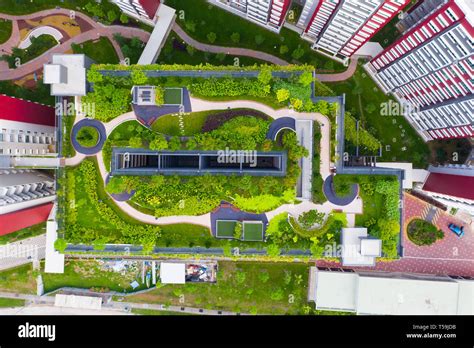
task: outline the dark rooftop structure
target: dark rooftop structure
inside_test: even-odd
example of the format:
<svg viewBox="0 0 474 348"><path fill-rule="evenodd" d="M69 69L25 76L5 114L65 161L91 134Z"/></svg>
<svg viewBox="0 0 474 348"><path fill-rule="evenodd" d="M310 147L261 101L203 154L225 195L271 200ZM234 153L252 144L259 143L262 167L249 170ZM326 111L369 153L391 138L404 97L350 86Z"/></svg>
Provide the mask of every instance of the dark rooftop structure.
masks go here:
<svg viewBox="0 0 474 348"><path fill-rule="evenodd" d="M143 149L125 148L114 148L112 154L111 175L183 175L194 176L207 174L220 175L240 175L263 176L285 176L287 168L287 153L283 151L277 151L267 152L231 150L221 151L156 151Z"/></svg>

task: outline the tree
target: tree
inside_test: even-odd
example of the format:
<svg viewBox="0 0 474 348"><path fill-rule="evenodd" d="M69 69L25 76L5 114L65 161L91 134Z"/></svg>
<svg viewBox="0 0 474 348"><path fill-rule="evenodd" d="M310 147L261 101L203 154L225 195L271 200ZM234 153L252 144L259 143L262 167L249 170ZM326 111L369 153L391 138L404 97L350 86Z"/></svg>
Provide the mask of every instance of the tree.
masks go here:
<svg viewBox="0 0 474 348"><path fill-rule="evenodd" d="M237 222L234 229L233 237L236 239L240 240L242 237L242 224L241 222Z"/></svg>
<svg viewBox="0 0 474 348"><path fill-rule="evenodd" d="M258 79L262 84L267 85L269 84L272 79L272 69L268 66L263 66L260 71L258 75Z"/></svg>
<svg viewBox="0 0 474 348"><path fill-rule="evenodd" d="M303 48L299 45L292 53L292 57L297 60L301 58L304 54L305 52Z"/></svg>
<svg viewBox="0 0 474 348"><path fill-rule="evenodd" d="M129 17L124 13L123 12L120 16L120 22L123 24L127 24L129 21Z"/></svg>
<svg viewBox="0 0 474 348"><path fill-rule="evenodd" d="M221 62L223 62L226 56L227 55L223 52L218 53L216 55L216 59Z"/></svg>
<svg viewBox="0 0 474 348"><path fill-rule="evenodd" d="M291 105L292 105L294 110L301 110L303 106L303 103L301 99L296 98L292 98L290 101Z"/></svg>
<svg viewBox="0 0 474 348"><path fill-rule="evenodd" d="M165 137L164 135L159 134L150 142L149 147L151 150L155 150L156 151L168 149L168 142Z"/></svg>
<svg viewBox="0 0 474 348"><path fill-rule="evenodd" d="M61 253L65 253L64 252L67 247L67 242L63 239L59 238L55 241L54 245L55 249Z"/></svg>
<svg viewBox="0 0 474 348"><path fill-rule="evenodd" d="M87 72L87 80L91 83L99 83L103 81L103 75L99 72L98 71L93 69L89 69Z"/></svg>
<svg viewBox="0 0 474 348"><path fill-rule="evenodd" d="M289 50L288 46L284 45L282 45L279 50L280 54L284 55L285 54L289 51Z"/></svg>
<svg viewBox="0 0 474 348"><path fill-rule="evenodd" d="M129 139L129 146L135 148L141 148L143 144L142 141L143 140L139 137L133 137Z"/></svg>
<svg viewBox="0 0 474 348"><path fill-rule="evenodd" d="M186 148L189 150L193 150L197 148L197 143L195 139L193 138L189 138L186 143Z"/></svg>
<svg viewBox="0 0 474 348"><path fill-rule="evenodd" d="M113 23L114 21L118 19L118 15L116 11L112 10L109 10L107 13L107 17L109 21L109 22Z"/></svg>
<svg viewBox="0 0 474 348"><path fill-rule="evenodd" d="M217 38L217 37L216 33L212 32L211 32L207 34L207 38L210 43L214 43Z"/></svg>
<svg viewBox="0 0 474 348"><path fill-rule="evenodd" d="M257 34L255 37L255 42L257 45L261 45L265 40L264 36L260 35L262 34Z"/></svg>
<svg viewBox="0 0 474 348"><path fill-rule="evenodd" d="M236 44L240 42L240 33L236 32L232 33L230 37L232 42Z"/></svg>
<svg viewBox="0 0 474 348"><path fill-rule="evenodd" d="M269 244L266 249L267 254L268 256L275 257L279 256L281 251L280 250L279 246L276 244Z"/></svg>
<svg viewBox="0 0 474 348"><path fill-rule="evenodd" d="M298 82L303 85L306 86L310 85L313 81L313 76L311 72L307 71L300 75L299 80Z"/></svg>
<svg viewBox="0 0 474 348"><path fill-rule="evenodd" d="M191 56L193 56L195 52L195 48L193 46L189 45L187 45L186 48L187 53Z"/></svg>
<svg viewBox="0 0 474 348"><path fill-rule="evenodd" d="M147 84L148 80L148 78L144 72L140 70L134 70L131 72L131 76L132 82L134 85L142 85Z"/></svg>
<svg viewBox="0 0 474 348"><path fill-rule="evenodd" d="M290 93L289 90L285 89L280 89L278 90L277 90L276 94L278 102L281 102L279 103L286 101L290 97Z"/></svg>

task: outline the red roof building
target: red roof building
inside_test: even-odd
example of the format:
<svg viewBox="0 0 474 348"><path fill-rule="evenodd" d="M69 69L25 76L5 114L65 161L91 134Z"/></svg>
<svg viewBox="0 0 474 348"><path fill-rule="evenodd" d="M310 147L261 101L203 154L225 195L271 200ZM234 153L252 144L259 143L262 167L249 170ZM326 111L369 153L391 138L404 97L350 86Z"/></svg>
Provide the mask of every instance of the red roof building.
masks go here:
<svg viewBox="0 0 474 348"><path fill-rule="evenodd" d="M9 234L22 229L47 221L49 215L53 206L53 203L46 204L17 211L1 215L0 216L0 235L4 235Z"/></svg>
<svg viewBox="0 0 474 348"><path fill-rule="evenodd" d="M474 176L469 176L455 175L440 173L430 173L428 177L423 186L423 190L437 194L443 195L466 200L474 201Z"/></svg>
<svg viewBox="0 0 474 348"><path fill-rule="evenodd" d="M160 4L160 0L139 0L139 2L143 9L146 13L150 19L153 19L157 11Z"/></svg>
<svg viewBox="0 0 474 348"><path fill-rule="evenodd" d="M4 95L0 95L0 120L4 120L21 122L54 127L55 125L55 110L53 107L25 100Z"/></svg>

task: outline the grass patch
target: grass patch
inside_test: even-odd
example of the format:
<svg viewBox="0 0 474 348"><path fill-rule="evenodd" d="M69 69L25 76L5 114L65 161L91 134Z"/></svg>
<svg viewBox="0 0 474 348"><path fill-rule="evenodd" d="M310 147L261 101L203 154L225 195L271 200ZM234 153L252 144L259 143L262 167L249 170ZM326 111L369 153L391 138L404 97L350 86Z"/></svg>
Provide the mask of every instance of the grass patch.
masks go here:
<svg viewBox="0 0 474 348"><path fill-rule="evenodd" d="M0 307L4 308L13 307L23 307L25 304L25 300L19 299L4 298L0 298Z"/></svg>
<svg viewBox="0 0 474 348"><path fill-rule="evenodd" d="M244 222L243 225L243 240L248 241L262 241L263 239L263 225L259 223L254 223Z"/></svg>
<svg viewBox="0 0 474 348"><path fill-rule="evenodd" d="M3 245L9 243L15 242L20 240L32 237L37 236L46 232L46 223L44 222L39 224L28 227L12 233L6 235L0 236L0 245Z"/></svg>
<svg viewBox="0 0 474 348"><path fill-rule="evenodd" d="M180 88L165 88L164 93L164 104L171 105L181 105L182 103L182 89Z"/></svg>
<svg viewBox="0 0 474 348"><path fill-rule="evenodd" d="M361 62L358 67L355 74L349 79L343 82L333 83L328 84L337 95L346 94L346 110L361 121L361 126L365 129L382 143L382 156L378 161L402 161L413 162L415 167L424 169L427 165L429 150L427 145L405 118L401 116L390 117L381 115L382 106L391 99L395 101L393 98L389 97L382 92L368 74L364 70ZM350 143L345 147L350 147Z"/></svg>
<svg viewBox="0 0 474 348"><path fill-rule="evenodd" d="M167 5L176 9L178 14L182 9L186 14L185 18L177 18L177 22L193 38L200 42L215 45L241 47L269 53L292 63L307 63L313 65L317 70L327 72L339 72L347 69L342 65L312 50L309 43L301 38L299 34L283 27L279 34L274 33L248 21L210 4L204 0L167 0ZM298 47L304 55L296 59L292 56ZM238 42L230 40L233 33L239 33L240 37ZM207 36L212 32L216 34L215 42L210 42Z"/></svg>
<svg viewBox="0 0 474 348"><path fill-rule="evenodd" d="M219 110L209 111L195 112L187 114L184 114L182 118L184 123L184 131L182 134L179 124L179 117L172 115L166 115L161 117L155 121L152 125L152 130L164 134L174 136L190 136L198 134L202 132L203 125L204 125L208 117L212 117L213 114L216 114L222 112Z"/></svg>
<svg viewBox="0 0 474 348"><path fill-rule="evenodd" d="M127 297L127 302L155 303L213 309L258 314L302 314L307 304L307 289L309 269L309 265L300 263L274 263L252 262L219 262L217 284L195 284L173 285L169 284L143 294L134 295ZM184 295L185 303L180 303L180 295ZM288 301L291 294L294 301Z"/></svg>
<svg viewBox="0 0 474 348"><path fill-rule="evenodd" d="M74 148L70 139L71 135L71 133L75 120L75 116L63 116L62 118L63 130L64 128L63 135L63 142L62 146L63 156L66 157L73 157L76 153L76 152Z"/></svg>
<svg viewBox="0 0 474 348"><path fill-rule="evenodd" d="M229 221L219 220L221 221L217 221L217 236L227 238L227 237L232 238L233 238L235 230L237 223L237 221Z"/></svg>
<svg viewBox="0 0 474 348"><path fill-rule="evenodd" d="M77 140L79 144L85 147L93 147L98 144L99 138L99 134L96 128L90 126L86 126L81 128L78 132L76 136L76 140Z"/></svg>
<svg viewBox="0 0 474 348"><path fill-rule="evenodd" d="M0 44L2 44L6 42L10 38L12 31L12 23L10 20L0 19Z"/></svg>
<svg viewBox="0 0 474 348"><path fill-rule="evenodd" d="M30 263L14 268L0 272L0 291L14 292L30 294L36 294L36 280L33 275L32 264Z"/></svg>
<svg viewBox="0 0 474 348"><path fill-rule="evenodd" d="M112 44L108 38L101 36L99 40L93 40L87 41L81 44L72 44L72 49L75 54L84 54L99 64L119 64L119 59L115 50Z"/></svg>
<svg viewBox="0 0 474 348"><path fill-rule="evenodd" d="M138 274L127 273L123 275L117 272L103 270L97 261L85 261L71 260L65 262L64 274L55 274L43 273L43 278L45 293L53 291L62 287L71 287L89 289L93 288L101 292L106 292L110 290L120 292L129 292L133 291L130 283L137 278ZM147 287L142 284L136 291Z"/></svg>

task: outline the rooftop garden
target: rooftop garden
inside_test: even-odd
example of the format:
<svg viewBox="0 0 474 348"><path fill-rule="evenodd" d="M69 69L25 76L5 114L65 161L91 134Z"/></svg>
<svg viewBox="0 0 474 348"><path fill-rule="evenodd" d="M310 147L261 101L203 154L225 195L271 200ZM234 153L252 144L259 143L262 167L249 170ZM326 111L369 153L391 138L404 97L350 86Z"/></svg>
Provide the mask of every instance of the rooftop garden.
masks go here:
<svg viewBox="0 0 474 348"><path fill-rule="evenodd" d="M11 69L17 68L19 66L41 55L50 49L58 44L55 38L50 35L44 34L37 37L31 37L31 44L28 48L22 49L16 47L12 49L12 53L9 55L2 55L0 59L6 61Z"/></svg>
<svg viewBox="0 0 474 348"><path fill-rule="evenodd" d="M334 178L334 187L336 194L343 196L349 193L351 185L355 183L359 185L359 195L363 201L363 213L356 216L356 226L363 226L368 228L369 235L382 239L382 245L384 256L390 258L397 258L397 245L399 240L400 230L399 189L399 182L395 176L370 175L336 175Z"/></svg>

